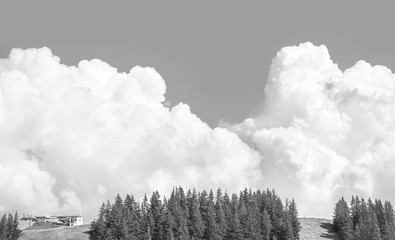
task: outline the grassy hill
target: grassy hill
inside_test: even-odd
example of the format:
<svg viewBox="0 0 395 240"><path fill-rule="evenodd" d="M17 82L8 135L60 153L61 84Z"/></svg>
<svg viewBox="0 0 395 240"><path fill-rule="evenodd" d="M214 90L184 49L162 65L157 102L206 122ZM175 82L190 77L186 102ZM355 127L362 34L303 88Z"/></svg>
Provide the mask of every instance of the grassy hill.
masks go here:
<svg viewBox="0 0 395 240"><path fill-rule="evenodd" d="M311 240L326 239L330 239L339 240L336 233L333 232L332 227L332 220L316 218L299 218L302 228L300 234L300 239L303 240Z"/></svg>
<svg viewBox="0 0 395 240"><path fill-rule="evenodd" d="M46 229L41 229L23 230L23 236L19 239L24 240L43 240L41 239L50 240L89 240L88 235L84 233L89 230L89 225L81 225L83 226L65 227L61 227ZM327 219L309 218L300 218L301 225L302 227L300 235L300 240L306 240L331 239L338 240L337 236L332 230L332 221Z"/></svg>
<svg viewBox="0 0 395 240"><path fill-rule="evenodd" d="M74 240L88 240L89 238L87 234L84 233L89 230L90 225L88 224L86 225L76 226L70 227L64 226L55 228L43 229L38 229L24 230L22 236L20 240Z"/></svg>

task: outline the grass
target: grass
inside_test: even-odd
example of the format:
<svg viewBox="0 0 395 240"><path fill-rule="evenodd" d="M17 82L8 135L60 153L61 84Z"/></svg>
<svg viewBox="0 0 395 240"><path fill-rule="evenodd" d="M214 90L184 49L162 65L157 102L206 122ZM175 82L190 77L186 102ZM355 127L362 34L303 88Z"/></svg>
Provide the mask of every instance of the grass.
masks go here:
<svg viewBox="0 0 395 240"><path fill-rule="evenodd" d="M88 225L74 226L71 227L65 226L54 228L44 229L24 230L20 240L76 240L88 240L89 236L85 232L89 230L90 225L86 224Z"/></svg>
<svg viewBox="0 0 395 240"><path fill-rule="evenodd" d="M300 234L300 239L303 240L311 240L326 239L330 239L339 240L336 233L333 232L332 225L332 220L316 218L299 218L302 228Z"/></svg>
<svg viewBox="0 0 395 240"><path fill-rule="evenodd" d="M88 234L84 233L89 230L89 225L84 225L80 226L66 227L61 227L46 229L42 229L24 230L22 236L20 240L82 240L88 240ZM337 236L332 230L332 221L327 219L311 218L300 218L300 222L302 227L300 234L300 240L312 240L327 239L340 240Z"/></svg>

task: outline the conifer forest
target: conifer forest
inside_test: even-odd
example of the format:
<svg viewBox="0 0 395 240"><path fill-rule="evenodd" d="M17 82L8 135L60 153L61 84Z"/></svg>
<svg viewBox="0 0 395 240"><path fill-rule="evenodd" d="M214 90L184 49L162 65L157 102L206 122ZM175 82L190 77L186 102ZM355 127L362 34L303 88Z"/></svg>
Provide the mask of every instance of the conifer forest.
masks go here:
<svg viewBox="0 0 395 240"><path fill-rule="evenodd" d="M333 223L333 228L338 234L340 239L347 240L391 240L395 239L395 222L394 209L389 201L382 202L381 200L376 200L374 201L369 198L367 201L363 198L357 196L353 196L349 206L343 197L337 202L334 210Z"/></svg>
<svg viewBox="0 0 395 240"><path fill-rule="evenodd" d="M18 213L16 212L14 216L10 213L6 214L3 215L0 221L0 239L3 240L15 240L19 238L21 236L22 232L18 227L19 221L18 217Z"/></svg>
<svg viewBox="0 0 395 240"><path fill-rule="evenodd" d="M260 191L254 191L246 189L238 194L229 194L218 189L215 194L212 190L199 192L193 189L186 191L181 187L173 188L169 198L163 197L156 190L150 197L145 196L140 204L132 195L127 195L123 200L118 193L113 203L108 201L101 206L98 214L98 218L91 223L89 234L89 239L105 239L109 240L120 239L150 239L154 240L165 239L256 239L263 239L290 240L299 239L300 226L297 207L294 200L283 202L274 190Z"/></svg>

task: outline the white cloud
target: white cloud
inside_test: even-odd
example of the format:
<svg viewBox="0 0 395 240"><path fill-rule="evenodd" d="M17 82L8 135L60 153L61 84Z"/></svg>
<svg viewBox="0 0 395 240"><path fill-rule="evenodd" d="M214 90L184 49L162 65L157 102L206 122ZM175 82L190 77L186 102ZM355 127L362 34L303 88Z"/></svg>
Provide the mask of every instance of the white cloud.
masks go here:
<svg viewBox="0 0 395 240"><path fill-rule="evenodd" d="M260 175L258 166L260 159L258 153L251 149L233 133L225 129L212 129L191 112L188 105L181 103L169 109L165 101L166 86L161 76L152 68L135 67L128 73L118 73L116 69L99 60L81 61L77 67L70 67L60 64L59 58L54 56L48 48L39 49L13 49L9 58L0 60L0 193L0 209L9 210L18 210L22 213L39 214L75 214L82 210L87 220L94 218L101 202L114 197L117 192L122 194L131 193L141 197L146 191L148 194L157 189L166 194L173 186L182 185L188 187L207 188L220 186L235 191L246 186L258 186Z"/></svg>
<svg viewBox="0 0 395 240"><path fill-rule="evenodd" d="M77 67L60 64L59 58L54 56L48 48L20 50L12 50L9 58L0 60L0 210L36 214L74 214L81 209L88 221L95 217L101 202L114 197L116 193L133 193L138 197L157 189L164 193L176 185L200 188L224 188L232 192L244 187L275 187L283 197L294 197L299 204L301 216L331 217L334 202L342 195L361 194L395 201L391 184L395 179L395 78L389 69L381 66L372 66L362 61L343 72L333 63L325 46L317 47L305 42L299 46L283 48L273 60L265 91L264 108L260 114L237 125L228 124L226 128L211 128L192 113L188 105L180 103L171 108L165 99L166 85L161 76L151 68L134 67L129 73L118 73L116 69L99 60L81 61Z"/></svg>
<svg viewBox="0 0 395 240"><path fill-rule="evenodd" d="M343 72L332 61L325 46L316 47L310 43L305 43L298 46L283 48L273 60L265 91L264 110L257 117L246 119L243 123L229 127L246 142L254 145L264 158L262 170L264 181L286 195L293 195L300 204L302 215L331 217L334 203L341 195L348 197L353 194L383 198L395 201L390 185L395 179L395 137L395 77L388 68L381 66L372 66L362 60Z"/></svg>

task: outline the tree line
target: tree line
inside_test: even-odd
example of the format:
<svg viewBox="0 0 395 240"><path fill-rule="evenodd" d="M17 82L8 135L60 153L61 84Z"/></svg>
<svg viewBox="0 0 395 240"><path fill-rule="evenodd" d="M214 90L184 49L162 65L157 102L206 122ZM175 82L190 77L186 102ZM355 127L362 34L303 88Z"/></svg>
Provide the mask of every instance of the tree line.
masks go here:
<svg viewBox="0 0 395 240"><path fill-rule="evenodd" d="M103 203L99 211L97 219L92 222L88 233L91 240L103 239L112 240L116 239L135 240L156 240L163 239L167 240L178 239L182 240L193 239L210 239L214 240L225 239L234 240L241 239L294 240L299 239L300 225L298 218L298 211L294 200L283 202L274 190L261 191L243 190L239 195L224 193L219 188L214 195L213 190L198 192L194 189L185 192L181 186L173 189L168 200L164 196L163 201L158 191L153 192L149 199L146 195L140 204L132 195L127 195L123 201L118 193L113 203Z"/></svg>
<svg viewBox="0 0 395 240"><path fill-rule="evenodd" d="M10 213L6 214L6 212L2 217L0 221L0 239L3 240L15 240L19 238L22 234L22 232L18 227L19 223L18 214L17 211L14 216Z"/></svg>
<svg viewBox="0 0 395 240"><path fill-rule="evenodd" d="M346 240L350 239L361 240L395 240L395 220L394 209L389 201L385 201L384 204L379 200L372 201L370 198L366 201L362 198L352 196L349 208L343 197L336 204L333 219L333 225L334 229L338 234L340 238Z"/></svg>

